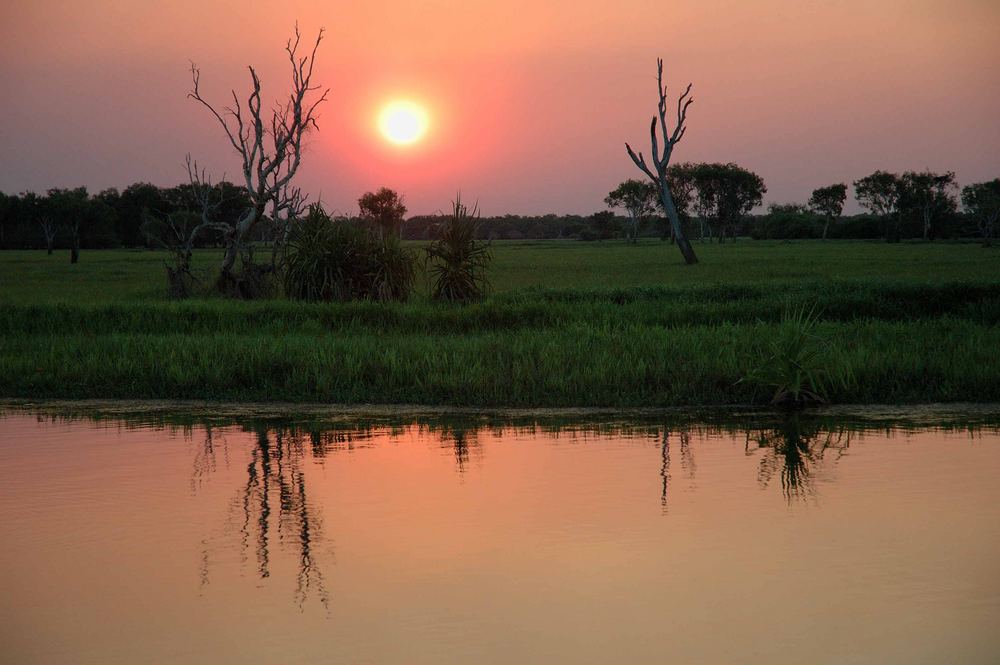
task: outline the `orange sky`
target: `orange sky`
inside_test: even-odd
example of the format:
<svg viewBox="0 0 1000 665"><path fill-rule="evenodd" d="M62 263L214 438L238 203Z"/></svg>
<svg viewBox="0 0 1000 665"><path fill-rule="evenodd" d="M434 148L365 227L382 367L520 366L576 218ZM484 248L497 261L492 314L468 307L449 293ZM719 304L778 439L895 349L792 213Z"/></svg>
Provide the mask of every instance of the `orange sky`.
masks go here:
<svg viewBox="0 0 1000 665"><path fill-rule="evenodd" d="M992 0L704 0L699 2L566 0L322 2L253 3L230 1L6 1L0 9L0 189L7 192L84 184L94 190L144 180L168 186L184 179L183 158L188 151L218 175L237 173L238 163L211 118L187 98L189 59L202 66L204 93L223 103L230 87L246 90L245 64L256 64L272 97L285 89L288 75L281 48L296 18L308 35L321 25L327 28L316 79L333 89L300 174L300 184L335 210L353 211L358 194L384 184L402 191L413 214L445 209L456 190L480 201L484 214L593 212L617 181L637 175L623 149L625 139L642 145L655 103L654 58L662 55L673 90L692 80L696 102L689 112L689 130L674 156L679 160L735 161L760 173L769 185L768 201L804 201L814 186L855 179L877 168L955 170L962 184L1000 176L1000 89L995 66L1000 57L1000 4ZM380 103L401 95L426 102L434 120L426 141L406 149L391 148L378 136L375 120Z"/></svg>

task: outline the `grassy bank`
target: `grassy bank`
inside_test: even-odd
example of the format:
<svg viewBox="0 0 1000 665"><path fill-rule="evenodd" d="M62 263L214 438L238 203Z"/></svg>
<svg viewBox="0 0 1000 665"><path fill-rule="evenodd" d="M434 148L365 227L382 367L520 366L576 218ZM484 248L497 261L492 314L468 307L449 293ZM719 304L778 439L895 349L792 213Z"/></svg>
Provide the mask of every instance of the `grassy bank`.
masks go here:
<svg viewBox="0 0 1000 665"><path fill-rule="evenodd" d="M661 406L767 402L772 389L743 380L764 357L785 312L808 306L821 314L814 334L822 339L824 367L839 380L829 390L832 401L862 403L1000 400L1000 254L969 245L882 244L853 242L741 243L701 248L702 265L680 266L675 248L653 240L636 246L553 241L548 243L502 243L495 245L494 296L469 308L432 303L420 297L406 304L304 304L278 300L248 303L209 299L174 302L163 300L162 256L144 252L89 252L78 267L38 252L0 253L0 397L155 398L445 404L476 406ZM207 265L216 254L202 251L197 260Z"/></svg>

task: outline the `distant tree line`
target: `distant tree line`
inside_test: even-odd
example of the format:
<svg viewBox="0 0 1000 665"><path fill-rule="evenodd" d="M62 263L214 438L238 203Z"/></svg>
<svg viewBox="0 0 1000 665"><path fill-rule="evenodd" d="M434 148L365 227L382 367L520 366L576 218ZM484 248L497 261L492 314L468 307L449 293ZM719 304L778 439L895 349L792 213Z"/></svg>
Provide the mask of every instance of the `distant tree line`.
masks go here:
<svg viewBox="0 0 1000 665"><path fill-rule="evenodd" d="M665 167L665 177L686 237L723 242L741 235L761 239L827 238L882 239L888 242L917 238L925 240L979 237L988 246L996 234L1000 205L1000 179L970 185L959 190L954 172L907 171L901 175L879 170L853 182L854 197L868 213L843 217L842 212L849 188L844 182L817 188L806 203L770 204L766 214L751 215L749 211L762 204L766 188L761 176L735 164L679 163ZM664 239L671 237L672 227L663 217L655 183L627 179L608 195L606 202L610 207L626 210L628 218L623 234L628 240L641 234L652 235L657 229Z"/></svg>
<svg viewBox="0 0 1000 665"><path fill-rule="evenodd" d="M193 193L189 183L164 189L148 183L136 183L122 190L107 189L93 195L83 187L71 189L51 189L43 194L28 192L16 195L0 193L0 249L65 249L127 247L159 247L169 225L183 225L193 214ZM218 194L225 214L239 214L247 205L244 189L224 181L212 187ZM209 230L197 238L196 247L219 245L223 240L218 230ZM267 231L262 229L261 237L267 237Z"/></svg>
<svg viewBox="0 0 1000 665"><path fill-rule="evenodd" d="M849 189L846 183L817 188L806 203L770 203L765 213L751 214L750 210L762 204L766 188L761 177L735 164L679 164L669 165L667 172L679 218L690 239L721 242L740 236L758 239L879 239L885 240L978 238L988 244L996 237L1000 207L1000 178L959 189L952 173L908 172L901 175L879 171L853 182L855 197L868 212L849 216L841 214ZM82 249L113 248L158 248L171 245L172 236L185 237L184 229L198 223L199 213L191 183L165 188L146 183L134 183L123 190L107 189L91 195L84 187L0 195L0 249L69 249L74 262ZM586 215L509 215L480 217L475 231L478 239L577 239L587 241L659 237L669 241L671 229L652 183L627 179L605 197L609 209ZM418 215L407 218L401 195L383 187L360 197L357 219L366 220L384 234L396 234L407 240L431 240L441 215ZM236 218L249 205L244 188L225 181L211 186L221 207L219 216ZM210 227L196 237L192 247L222 247L226 243L221 231ZM255 242L272 242L280 227L264 216L253 232Z"/></svg>

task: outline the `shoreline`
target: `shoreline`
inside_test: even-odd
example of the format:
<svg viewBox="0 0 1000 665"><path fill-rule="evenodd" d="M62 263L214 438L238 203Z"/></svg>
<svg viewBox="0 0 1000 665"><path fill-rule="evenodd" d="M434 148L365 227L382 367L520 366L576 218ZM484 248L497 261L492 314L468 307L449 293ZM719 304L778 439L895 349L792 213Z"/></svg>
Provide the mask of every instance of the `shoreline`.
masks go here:
<svg viewBox="0 0 1000 665"><path fill-rule="evenodd" d="M940 402L905 404L841 404L814 406L796 410L740 404L719 406L618 408L614 407L473 407L409 404L332 404L302 402L247 402L196 400L135 399L52 399L0 398L0 417L9 413L74 413L89 412L102 417L179 416L230 419L319 419L330 422L369 419L375 420L408 419L412 420L455 417L540 421L551 420L603 421L624 420L646 421L656 419L704 422L750 418L763 420L780 419L792 414L820 419L833 418L874 423L887 422L915 425L929 425L955 419L982 424L1000 425L1000 403Z"/></svg>

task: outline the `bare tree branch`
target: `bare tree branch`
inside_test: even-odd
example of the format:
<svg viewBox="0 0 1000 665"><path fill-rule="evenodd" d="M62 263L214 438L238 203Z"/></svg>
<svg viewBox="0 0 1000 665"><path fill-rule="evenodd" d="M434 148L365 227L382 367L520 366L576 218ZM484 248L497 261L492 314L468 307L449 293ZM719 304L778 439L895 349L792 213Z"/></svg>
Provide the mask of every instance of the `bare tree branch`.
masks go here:
<svg viewBox="0 0 1000 665"><path fill-rule="evenodd" d="M674 146L682 139L686 131L686 112L693 100L690 95L692 86L690 83L677 101L677 112L676 123L672 132L669 131L666 118L667 110L667 88L663 81L663 59L657 58L657 115L653 117L650 126L651 161L656 174L646 162L641 152L637 154L627 142L625 146L629 156L637 167L657 185L664 210L670 220L674 236L688 264L696 263L697 259L692 248L684 235L668 184L667 171ZM663 143L661 147L657 129L657 124Z"/></svg>
<svg viewBox="0 0 1000 665"><path fill-rule="evenodd" d="M238 220L214 220L207 225L217 228L225 227L227 249L222 268L223 276L227 275L253 229L270 205L275 223L290 220L302 212L306 199L298 188L291 185L301 163L304 136L311 130L318 130L317 113L319 106L328 99L329 88L315 95L321 88L312 82L318 48L324 37L324 30L320 30L310 51L303 56L300 51L302 35L296 23L293 37L286 42L285 49L291 69L291 91L285 101L274 106L268 119L262 112L260 77L253 66L248 67L251 80L251 91L242 104L235 90L231 91L232 105L219 110L204 98L200 86L201 72L195 64L191 64L192 90L188 95L209 110L219 123L240 159L249 206ZM206 175L188 160L189 178L197 191L202 191ZM203 204L203 218L218 212L218 207Z"/></svg>

